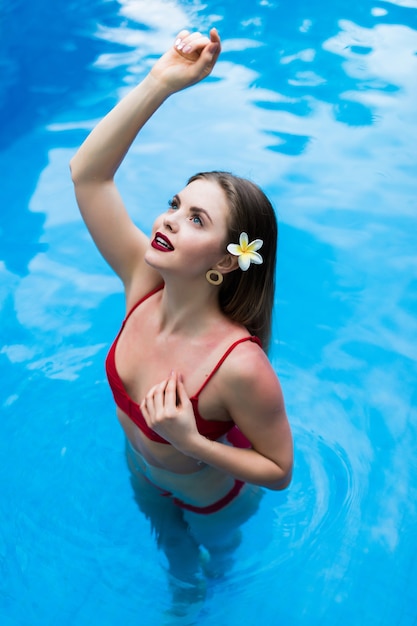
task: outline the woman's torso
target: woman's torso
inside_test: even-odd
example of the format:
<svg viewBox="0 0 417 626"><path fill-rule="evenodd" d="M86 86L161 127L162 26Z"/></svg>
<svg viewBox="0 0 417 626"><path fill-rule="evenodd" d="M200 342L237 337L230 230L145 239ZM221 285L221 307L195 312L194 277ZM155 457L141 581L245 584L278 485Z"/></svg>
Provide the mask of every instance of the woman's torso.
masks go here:
<svg viewBox="0 0 417 626"><path fill-rule="evenodd" d="M190 398L198 392L207 380L209 381L198 396L198 412L201 418L210 422L219 422L231 424L231 419L223 399L224 395L222 388L222 366L218 369L215 376L210 376L232 343L240 339L250 337L246 329L232 322L220 314L213 318L213 323L202 333L165 334L160 332L159 325L162 291L158 290L138 304L128 317L118 337L114 353L114 365L127 393L134 402L140 405L147 392L155 385L167 378L173 370L180 372L183 376L185 388ZM170 445L151 440L120 407L116 407L118 418L127 437L135 449L141 453L148 463L178 473L192 473L201 469L196 460L186 456Z"/></svg>

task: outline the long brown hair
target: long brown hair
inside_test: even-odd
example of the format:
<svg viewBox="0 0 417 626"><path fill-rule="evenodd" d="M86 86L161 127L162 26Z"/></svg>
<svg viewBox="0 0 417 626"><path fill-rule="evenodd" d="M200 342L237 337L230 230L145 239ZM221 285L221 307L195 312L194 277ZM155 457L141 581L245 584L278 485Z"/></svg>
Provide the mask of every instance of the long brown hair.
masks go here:
<svg viewBox="0 0 417 626"><path fill-rule="evenodd" d="M275 212L269 200L261 189L251 181L236 176L227 172L214 171L198 173L189 179L188 184L195 180L202 179L214 181L224 190L229 205L228 228L226 245L230 243L238 243L240 234L246 232L250 241L257 239L263 239L263 245L260 251L264 262L259 265L252 264L246 272L238 269L224 275L224 280L219 289L219 300L222 311L231 319L245 326L250 333L259 337L266 352L270 339L275 286L275 272L278 229Z"/></svg>

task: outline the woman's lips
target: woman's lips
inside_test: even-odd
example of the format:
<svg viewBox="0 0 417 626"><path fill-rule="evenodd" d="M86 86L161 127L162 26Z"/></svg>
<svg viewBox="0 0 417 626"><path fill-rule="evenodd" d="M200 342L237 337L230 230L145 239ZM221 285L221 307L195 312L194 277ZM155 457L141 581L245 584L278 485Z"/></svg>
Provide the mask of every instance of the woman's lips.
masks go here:
<svg viewBox="0 0 417 626"><path fill-rule="evenodd" d="M161 233L157 232L152 242L151 243L152 247L156 249L164 252L168 252L174 250L174 248L171 243L169 239L164 235Z"/></svg>

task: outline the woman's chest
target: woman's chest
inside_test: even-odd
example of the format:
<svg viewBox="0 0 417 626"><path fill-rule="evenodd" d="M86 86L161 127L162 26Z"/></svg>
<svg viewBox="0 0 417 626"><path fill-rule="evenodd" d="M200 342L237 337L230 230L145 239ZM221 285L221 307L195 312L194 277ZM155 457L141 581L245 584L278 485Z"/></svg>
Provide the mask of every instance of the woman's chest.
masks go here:
<svg viewBox="0 0 417 626"><path fill-rule="evenodd" d="M115 352L115 363L118 374L128 394L135 403L140 404L148 392L156 385L160 384L170 376L171 372L175 371L182 375L187 394L191 397L202 394L198 399L198 407L201 414L205 419L230 419L222 400L222 379L221 372L217 373L217 365L222 355L222 347L214 337L207 336L202 338L186 340L179 336L165 337L157 332L152 320L138 319L129 321L119 337ZM210 384L205 386L210 378Z"/></svg>

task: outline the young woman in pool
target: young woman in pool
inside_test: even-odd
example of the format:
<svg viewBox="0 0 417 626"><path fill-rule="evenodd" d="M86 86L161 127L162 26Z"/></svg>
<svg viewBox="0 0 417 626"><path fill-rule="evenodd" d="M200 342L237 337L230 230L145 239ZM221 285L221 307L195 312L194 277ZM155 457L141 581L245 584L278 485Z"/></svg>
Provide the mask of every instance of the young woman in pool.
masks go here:
<svg viewBox="0 0 417 626"><path fill-rule="evenodd" d="M137 500L150 516L148 491L153 489L175 516L187 521L189 535L212 550L226 543L226 533L215 532L215 522L226 517L236 525L243 514L245 493L255 494L253 485L281 491L290 483L293 459L292 440L280 384L267 357L273 299L277 228L275 214L266 196L255 184L223 172L198 173L172 200L166 212L156 219L150 239L133 224L114 184L114 175L141 128L169 96L202 80L211 73L220 52L220 38L214 28L208 37L182 30L173 46L157 61L148 75L93 130L70 163L78 204L86 224L101 253L121 279L125 290L127 318L107 357L106 367L120 422L126 434L128 462L136 481ZM161 543L170 551L166 525L157 529Z"/></svg>

